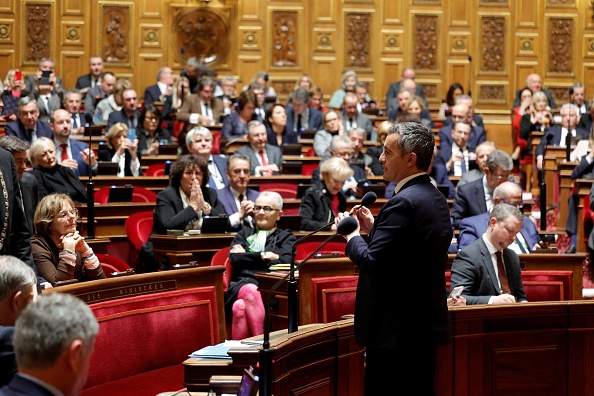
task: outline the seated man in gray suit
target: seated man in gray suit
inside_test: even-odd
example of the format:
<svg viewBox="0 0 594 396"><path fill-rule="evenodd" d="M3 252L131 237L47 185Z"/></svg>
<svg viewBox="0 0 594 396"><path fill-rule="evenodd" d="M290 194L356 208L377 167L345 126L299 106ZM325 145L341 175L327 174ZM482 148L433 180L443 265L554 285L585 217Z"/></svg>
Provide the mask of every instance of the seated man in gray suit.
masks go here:
<svg viewBox="0 0 594 396"><path fill-rule="evenodd" d="M367 134L366 140L375 140L375 133L373 125L368 115L362 113L357 110L357 105L359 102L357 95L351 92L347 92L344 98L343 107L341 114L344 130L347 132L354 129L360 128L364 130Z"/></svg>
<svg viewBox="0 0 594 396"><path fill-rule="evenodd" d="M519 209L511 205L502 203L493 207L490 215L488 229L481 237L458 253L452 264L451 273L451 290L458 286L463 286L462 295L466 298L467 304L509 304L517 302L528 302L523 287L519 258L516 253L507 247L515 240L516 234L521 231L523 216Z"/></svg>
<svg viewBox="0 0 594 396"><path fill-rule="evenodd" d="M247 132L248 144L238 149L236 152L247 156L250 160L252 176L263 176L280 175L283 161L282 152L280 148L267 143L267 132L264 124L257 120L253 120L248 123L246 128Z"/></svg>

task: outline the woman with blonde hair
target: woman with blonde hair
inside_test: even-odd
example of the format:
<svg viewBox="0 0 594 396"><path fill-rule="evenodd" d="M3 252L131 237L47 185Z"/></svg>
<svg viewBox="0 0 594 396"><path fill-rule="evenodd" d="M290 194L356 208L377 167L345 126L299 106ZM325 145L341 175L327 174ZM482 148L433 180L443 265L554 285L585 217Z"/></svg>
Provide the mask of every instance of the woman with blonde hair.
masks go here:
<svg viewBox="0 0 594 396"><path fill-rule="evenodd" d="M17 70L11 68L8 72L4 81L4 87L3 87L0 101L2 102L3 106L1 112L1 116L0 120L5 121L16 121L18 112L18 102L21 97L21 93L27 88L21 74L21 79L17 81Z"/></svg>
<svg viewBox="0 0 594 396"><path fill-rule="evenodd" d="M99 161L105 161L119 164L117 176L121 177L128 176L139 177L142 173L140 159L139 141L135 130L128 135L129 129L125 123L115 123L108 131L106 137L106 144L100 146L98 154Z"/></svg>
<svg viewBox="0 0 594 396"><path fill-rule="evenodd" d="M418 115L420 117L422 125L428 128L435 128L435 125L431 119L428 111L427 111L422 99L418 96L414 94L411 94L405 103L405 107L406 111L398 114L397 119L398 122L402 122L402 120L406 113Z"/></svg>

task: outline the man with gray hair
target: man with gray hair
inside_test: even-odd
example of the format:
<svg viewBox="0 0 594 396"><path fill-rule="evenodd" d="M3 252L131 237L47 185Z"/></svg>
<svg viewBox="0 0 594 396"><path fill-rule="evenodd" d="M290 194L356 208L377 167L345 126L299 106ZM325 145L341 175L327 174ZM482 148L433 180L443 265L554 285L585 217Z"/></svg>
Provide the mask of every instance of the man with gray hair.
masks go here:
<svg viewBox="0 0 594 396"><path fill-rule="evenodd" d="M405 79L410 79L414 81L416 76L415 70L411 67L407 67L403 69L401 76L401 80L397 82L391 83L387 92L385 101L387 108L387 113L393 110L398 109L398 105L397 98L398 94L401 90L402 84ZM415 82L415 91L411 92L422 98L426 108L428 109L429 107L424 95L423 89L421 85Z"/></svg>
<svg viewBox="0 0 594 396"><path fill-rule="evenodd" d="M202 63L195 57L190 57L186 62L186 67L180 71L180 76L186 76L189 80L191 93L196 93L198 89L197 90L198 81L200 77L203 67Z"/></svg>
<svg viewBox="0 0 594 396"><path fill-rule="evenodd" d="M471 96L463 94L456 97L455 104L465 104L468 108L468 120L474 127L478 126L484 129L484 123L482 117L474 113L473 100ZM443 125L448 125L446 126L452 125L453 121L451 115L444 120Z"/></svg>
<svg viewBox="0 0 594 396"><path fill-rule="evenodd" d="M73 396L79 394L86 382L95 340L100 327L90 308L81 300L73 295L62 293L55 293L43 297L36 303L28 306L16 321L14 336L14 348L19 371L8 384L0 390L0 396L17 395L58 395Z"/></svg>
<svg viewBox="0 0 594 396"><path fill-rule="evenodd" d="M482 178L466 184L457 189L452 208L451 215L455 229L458 229L462 219L491 211L494 204L493 197L493 192L496 187L502 183L509 180L513 166L513 161L510 155L504 151L500 150L494 150L488 157L485 166L483 170L484 174Z"/></svg>
<svg viewBox="0 0 594 396"><path fill-rule="evenodd" d="M356 128L349 131L348 135L353 145L354 153L350 164L362 167L364 169L367 176L374 176L383 175L383 169L378 159L375 157L361 151L363 148L367 133L363 128Z"/></svg>
<svg viewBox="0 0 594 396"><path fill-rule="evenodd" d="M5 129L6 135L15 136L30 143L39 137L47 137L51 139L53 138L53 134L47 122L42 122L39 118L40 112L37 104L33 98L25 96L20 98L18 104L18 120L6 124Z"/></svg>
<svg viewBox="0 0 594 396"><path fill-rule="evenodd" d="M286 111L287 115L286 132L287 134L296 133L299 135L303 130L312 130L316 131L323 128L322 119L322 112L318 110L309 107L308 105L310 98L309 92L303 88L297 88L293 93L292 102L292 106L287 106Z"/></svg>
<svg viewBox="0 0 594 396"><path fill-rule="evenodd" d="M281 174L283 158L281 148L267 143L267 132L264 124L256 120L251 120L246 127L248 144L238 149L236 152L250 157L251 173L252 176L268 176Z"/></svg>
<svg viewBox="0 0 594 396"><path fill-rule="evenodd" d="M144 94L144 105L146 106L155 102L165 102L168 96L172 95L172 88L174 81L174 77L172 69L168 67L163 67L158 70L157 75L157 83L146 88Z"/></svg>
<svg viewBox="0 0 594 396"><path fill-rule="evenodd" d="M185 138L187 148L189 153L202 158L207 162L210 176L207 186L217 190L229 185L229 181L226 175L227 165L226 159L219 155L212 155L213 143L212 133L207 128L200 126L196 126L189 131Z"/></svg>
<svg viewBox="0 0 594 396"><path fill-rule="evenodd" d="M37 278L33 270L26 264L17 258L10 256L0 256L0 387L6 385L11 379L17 371L17 367L14 353L13 344L14 325L17 319L26 306L36 300L38 296L37 291Z"/></svg>

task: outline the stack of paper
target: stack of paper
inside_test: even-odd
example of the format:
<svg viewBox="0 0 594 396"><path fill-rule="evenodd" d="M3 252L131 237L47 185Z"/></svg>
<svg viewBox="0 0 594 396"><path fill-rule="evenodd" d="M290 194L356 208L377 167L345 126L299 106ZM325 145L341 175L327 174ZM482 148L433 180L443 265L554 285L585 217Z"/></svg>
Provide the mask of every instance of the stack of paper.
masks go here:
<svg viewBox="0 0 594 396"><path fill-rule="evenodd" d="M226 340L225 342L212 346L208 346L196 351L189 355L190 358L197 358L220 359L227 359L231 360L231 358L228 354L228 350L232 348L249 348L253 346L245 344L240 341L230 340Z"/></svg>

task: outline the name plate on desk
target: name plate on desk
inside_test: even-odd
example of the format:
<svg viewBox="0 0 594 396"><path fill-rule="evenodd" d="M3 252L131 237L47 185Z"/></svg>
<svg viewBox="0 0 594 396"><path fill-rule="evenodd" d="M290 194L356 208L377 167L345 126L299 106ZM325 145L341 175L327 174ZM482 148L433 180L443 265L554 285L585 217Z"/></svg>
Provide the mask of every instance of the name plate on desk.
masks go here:
<svg viewBox="0 0 594 396"><path fill-rule="evenodd" d="M168 280L137 284L129 286L116 287L98 292L92 292L77 294L76 295L87 304L111 300L125 296L132 296L143 295L160 292L177 290L176 280Z"/></svg>

